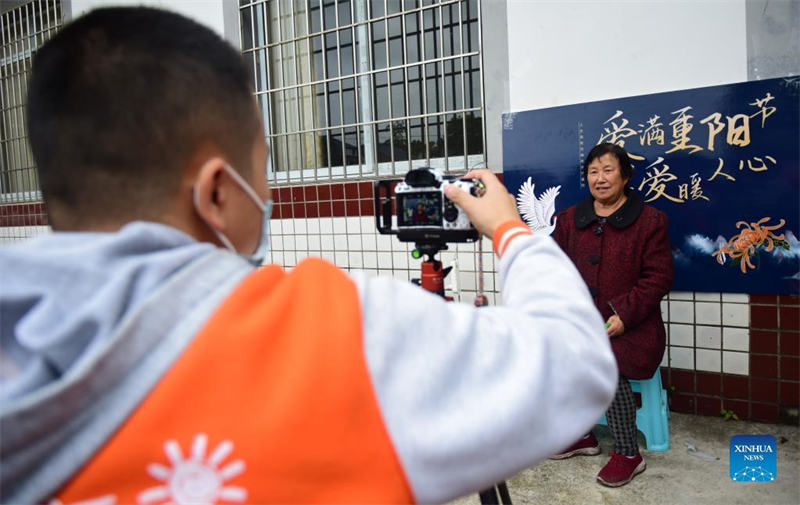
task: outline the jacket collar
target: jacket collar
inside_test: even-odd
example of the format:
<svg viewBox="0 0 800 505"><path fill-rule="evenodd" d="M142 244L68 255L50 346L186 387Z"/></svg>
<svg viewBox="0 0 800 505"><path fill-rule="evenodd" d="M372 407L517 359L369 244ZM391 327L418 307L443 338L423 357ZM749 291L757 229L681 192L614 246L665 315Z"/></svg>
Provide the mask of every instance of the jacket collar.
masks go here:
<svg viewBox="0 0 800 505"><path fill-rule="evenodd" d="M627 196L627 200L623 205L607 218L608 224L618 229L624 229L634 223L641 213L644 205L641 199L635 191L631 191ZM599 219L594 210L593 202L594 198L591 196L577 204L574 216L575 224L578 229L583 229Z"/></svg>

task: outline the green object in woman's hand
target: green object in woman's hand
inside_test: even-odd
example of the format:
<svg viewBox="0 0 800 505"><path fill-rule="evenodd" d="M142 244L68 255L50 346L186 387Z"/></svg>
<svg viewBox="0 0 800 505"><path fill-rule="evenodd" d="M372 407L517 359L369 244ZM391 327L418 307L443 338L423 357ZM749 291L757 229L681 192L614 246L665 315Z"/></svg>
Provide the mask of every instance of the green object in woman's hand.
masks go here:
<svg viewBox="0 0 800 505"><path fill-rule="evenodd" d="M611 325L611 323L610 322L606 322L605 325L605 329L608 329Z"/></svg>

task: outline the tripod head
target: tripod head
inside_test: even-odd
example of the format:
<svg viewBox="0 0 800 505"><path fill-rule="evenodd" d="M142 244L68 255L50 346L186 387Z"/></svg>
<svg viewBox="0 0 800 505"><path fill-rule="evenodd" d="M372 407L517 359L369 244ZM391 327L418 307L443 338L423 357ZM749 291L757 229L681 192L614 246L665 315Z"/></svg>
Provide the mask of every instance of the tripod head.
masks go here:
<svg viewBox="0 0 800 505"><path fill-rule="evenodd" d="M446 297L444 287L444 279L451 271L453 267L442 268L442 263L434 257L440 250L448 250L447 243L436 241L423 241L415 243L415 249L411 252L413 258L418 259L425 255L428 259L424 259L421 265L421 278L411 280L426 290L437 294L443 297L449 301L453 301L451 297Z"/></svg>
<svg viewBox="0 0 800 505"><path fill-rule="evenodd" d="M435 261L435 255L441 251L448 249L448 245L444 242L432 241L417 241L415 244L415 249L411 252L413 258L418 259L424 255L428 257L426 261Z"/></svg>

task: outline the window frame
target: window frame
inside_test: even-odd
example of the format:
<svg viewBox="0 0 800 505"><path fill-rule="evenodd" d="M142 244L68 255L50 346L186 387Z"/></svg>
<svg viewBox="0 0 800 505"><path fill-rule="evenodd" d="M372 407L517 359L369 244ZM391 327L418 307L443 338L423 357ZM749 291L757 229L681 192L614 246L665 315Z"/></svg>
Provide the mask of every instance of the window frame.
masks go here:
<svg viewBox="0 0 800 505"><path fill-rule="evenodd" d="M271 145L267 174L272 186L370 178L397 178L413 167L430 166L446 173L460 173L487 164L487 145L482 28L482 2L478 0L429 0L418 2L368 2L364 0L303 0L293 3L282 0L242 0L239 7L239 27L244 59L252 65L255 93L264 121L265 137ZM457 86L451 100L461 102L449 108L444 103L432 111L428 104L428 67L436 67L435 93L439 102L446 100L445 85ZM420 69L422 96L419 115L409 112L409 70L412 66ZM355 122L342 122L342 82L353 82ZM391 19L399 19L402 55L399 64L391 65L389 25ZM378 118L376 107L379 74L385 74L388 118ZM410 32L418 43L421 58L409 62L407 19L414 15L417 27ZM353 161L344 153L334 156L331 140L339 139L346 147L348 135L357 140ZM412 145L412 122L420 122L425 158L414 158ZM310 89L312 123L310 128L302 126L301 89ZM425 16L428 11L433 19L431 31L436 40L436 53L426 58L425 44L426 36ZM450 155L448 127L452 118L461 123L455 132L462 145L459 153ZM402 74L403 108L400 115L395 113L392 89L399 83L392 75ZM337 84L339 122L331 125L330 85ZM336 67L334 73L325 68L315 73L313 60L318 59L327 67L327 53L336 50ZM437 136L443 156L431 152L431 128L441 124L442 133ZM343 49L352 53L353 72L342 75L341 55ZM404 134L403 157L396 157L395 135L398 130ZM376 40L384 41L382 48L385 66L376 67ZM286 165L291 157L302 162L300 168L273 170L274 165ZM453 47L445 55L445 28L455 35ZM471 151L467 141L474 133L480 137L480 148ZM320 95L324 100L324 119L313 112ZM379 146L388 144L388 160L379 159ZM376 39L373 27L382 23L383 38ZM293 108L295 129L288 128L290 120L286 111ZM350 30L350 42L340 40L341 30ZM480 132L466 124L478 117ZM364 45L368 50L368 67L364 68ZM305 61L300 62L300 50L306 47ZM371 12L374 5L382 8L382 13ZM317 145L323 143L322 161ZM340 10L349 18L340 21ZM335 35L335 44L324 42ZM314 39L321 40L312 50ZM332 165L338 157L342 164ZM281 11L291 4L290 12ZM470 37L473 45L465 48ZM277 11L277 21L270 15ZM310 146L313 153L303 151ZM326 18L325 9L333 19Z"/></svg>

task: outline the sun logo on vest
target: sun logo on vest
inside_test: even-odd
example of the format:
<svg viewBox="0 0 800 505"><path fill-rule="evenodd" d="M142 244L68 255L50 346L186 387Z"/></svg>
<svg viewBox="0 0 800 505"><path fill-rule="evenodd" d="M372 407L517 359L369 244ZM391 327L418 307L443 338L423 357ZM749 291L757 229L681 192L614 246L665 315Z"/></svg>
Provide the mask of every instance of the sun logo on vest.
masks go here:
<svg viewBox="0 0 800 505"><path fill-rule="evenodd" d="M245 471L245 463L239 459L233 461L220 468L221 463L233 452L233 444L228 440L221 442L206 459L207 436L201 433L195 436L189 457L185 459L177 440L168 440L164 445L164 451L171 464L171 468L157 463L152 463L147 466L147 474L165 484L147 489L138 495L137 500L142 505L169 503L177 505L200 504L213 504L219 501L236 502L245 502L248 492L243 488L236 486L228 486L224 484Z"/></svg>

